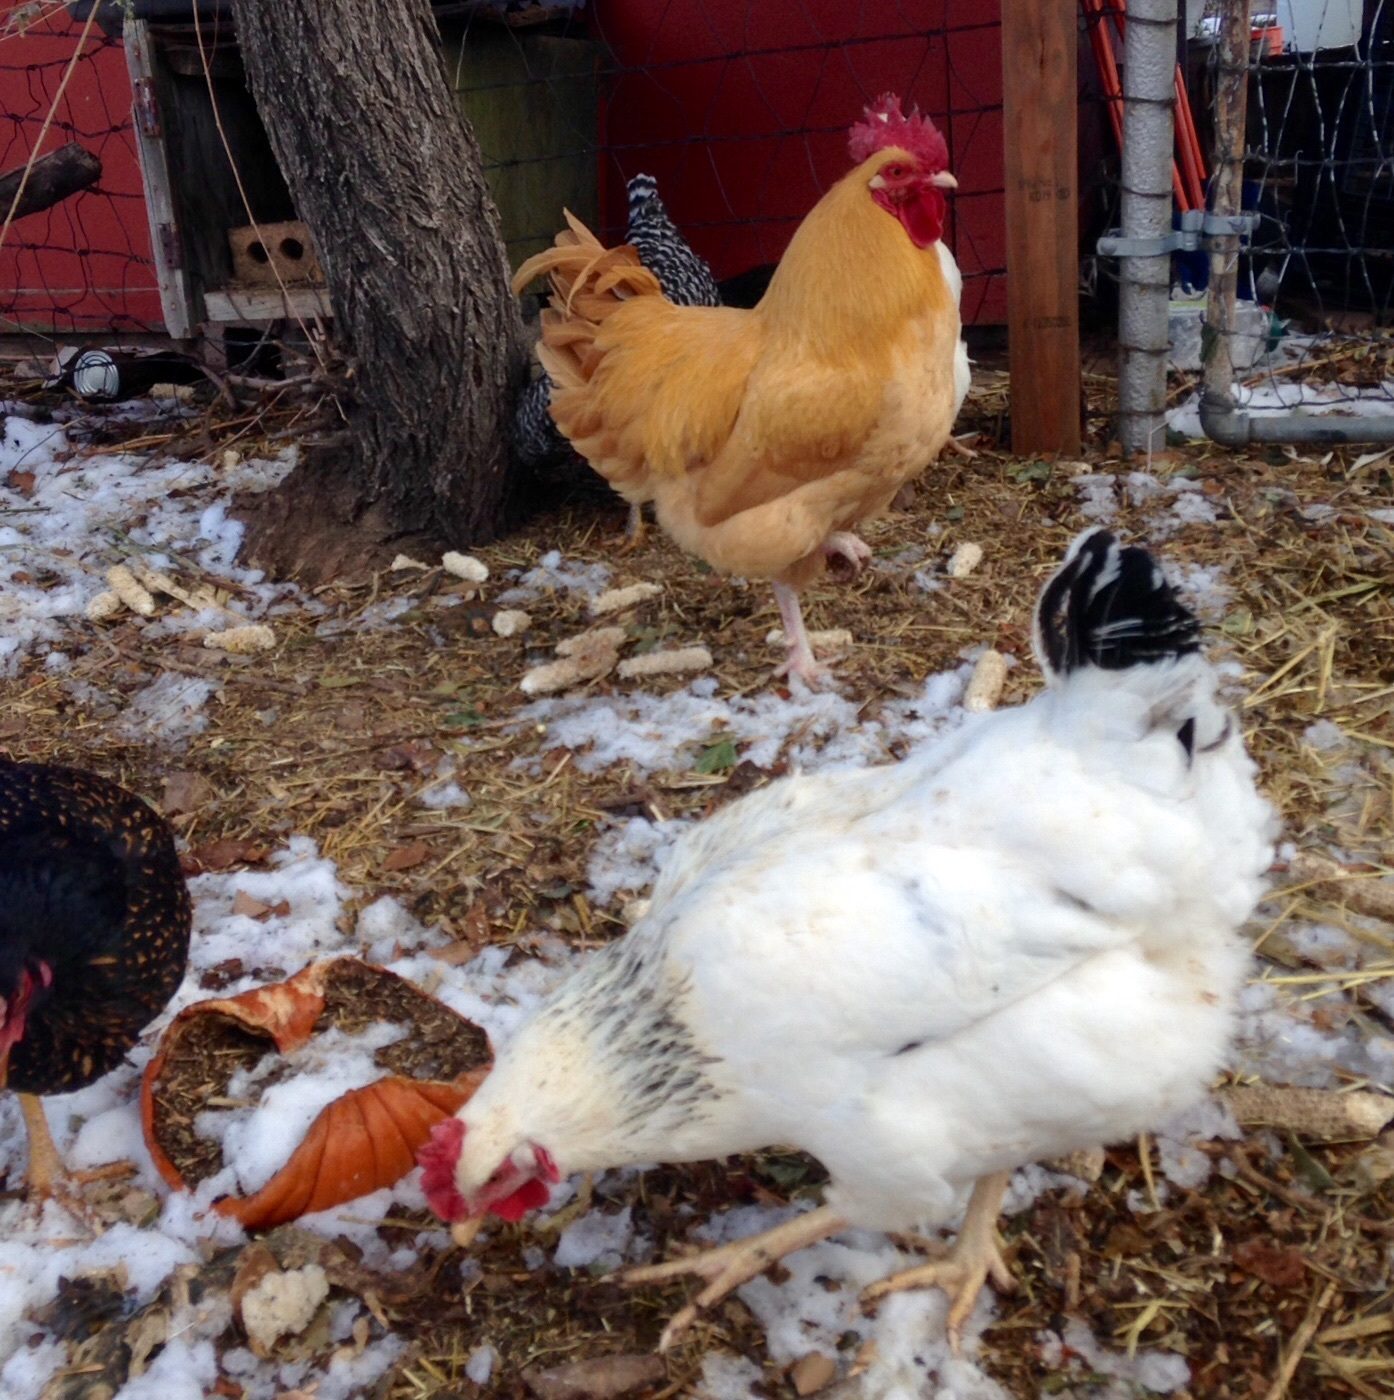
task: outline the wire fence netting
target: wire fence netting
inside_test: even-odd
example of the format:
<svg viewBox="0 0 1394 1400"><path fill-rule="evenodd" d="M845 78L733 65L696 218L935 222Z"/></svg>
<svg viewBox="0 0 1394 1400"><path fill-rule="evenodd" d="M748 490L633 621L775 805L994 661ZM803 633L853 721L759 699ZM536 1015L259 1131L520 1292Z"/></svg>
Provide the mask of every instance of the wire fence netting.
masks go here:
<svg viewBox="0 0 1394 1400"><path fill-rule="evenodd" d="M1394 414L1394 208L1394 0L1286 0L1270 13L1262 3L1252 6L1241 204L1253 223L1240 263L1231 351L1237 405L1254 412L1382 416ZM1208 111L1219 83L1220 29L1227 6L1241 0L1211 0L1190 40L1192 88Z"/></svg>
<svg viewBox="0 0 1394 1400"><path fill-rule="evenodd" d="M98 27L73 18L66 6L46 0L17 3L0 0L0 173L23 168L30 159L74 141L102 163L97 183L48 208L18 218L6 229L0 249L0 335L26 333L52 336L75 332L146 333L159 331L162 320L134 135L131 90L122 44Z"/></svg>

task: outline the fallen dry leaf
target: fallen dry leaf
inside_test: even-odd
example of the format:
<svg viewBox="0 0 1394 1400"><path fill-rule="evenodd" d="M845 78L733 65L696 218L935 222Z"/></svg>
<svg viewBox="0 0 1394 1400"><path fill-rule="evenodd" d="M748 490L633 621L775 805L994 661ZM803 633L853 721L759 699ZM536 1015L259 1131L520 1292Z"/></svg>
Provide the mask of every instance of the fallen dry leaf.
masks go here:
<svg viewBox="0 0 1394 1400"><path fill-rule="evenodd" d="M165 814L170 816L191 813L197 811L209 803L214 795L211 783L202 775L194 771L181 770L169 774L165 779L161 805Z"/></svg>
<svg viewBox="0 0 1394 1400"><path fill-rule="evenodd" d="M289 901L283 899L273 905L269 905L239 889L234 895L232 910L234 914L242 915L263 922L273 916L284 917L290 913Z"/></svg>
<svg viewBox="0 0 1394 1400"><path fill-rule="evenodd" d="M425 842L417 841L397 848L390 852L383 861L383 871L396 872L412 868L420 864L430 856L432 850Z"/></svg>
<svg viewBox="0 0 1394 1400"><path fill-rule="evenodd" d="M548 1369L529 1368L523 1372L523 1378L537 1400L617 1400L666 1378L666 1367L661 1358L651 1354L628 1354L594 1358L571 1363Z"/></svg>
<svg viewBox="0 0 1394 1400"><path fill-rule="evenodd" d="M28 498L33 495L36 480L35 473L14 468L6 476L5 483L9 488Z"/></svg>
<svg viewBox="0 0 1394 1400"><path fill-rule="evenodd" d="M268 848L261 842L243 838L220 838L195 848L188 853L188 860L193 863L194 869L190 872L185 861L186 873L199 873L225 870L240 864L254 865L262 863L268 855Z"/></svg>
<svg viewBox="0 0 1394 1400"><path fill-rule="evenodd" d="M1235 1248L1233 1255L1235 1261L1241 1268L1274 1287L1293 1288L1300 1286L1306 1277L1306 1265L1302 1252L1295 1247L1276 1245L1255 1238L1243 1242Z"/></svg>

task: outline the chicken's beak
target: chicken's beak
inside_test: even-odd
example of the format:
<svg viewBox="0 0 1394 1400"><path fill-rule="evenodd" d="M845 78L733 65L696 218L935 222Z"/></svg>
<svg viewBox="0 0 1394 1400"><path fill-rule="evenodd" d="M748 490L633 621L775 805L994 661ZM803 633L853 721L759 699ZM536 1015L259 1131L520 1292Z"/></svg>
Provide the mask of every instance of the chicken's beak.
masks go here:
<svg viewBox="0 0 1394 1400"><path fill-rule="evenodd" d="M452 1239L456 1245L462 1248L469 1248L482 1227L484 1216L480 1214L452 1224L451 1231Z"/></svg>
<svg viewBox="0 0 1394 1400"><path fill-rule="evenodd" d="M879 172L868 181L868 188L872 190L879 190L886 187L886 181Z"/></svg>
<svg viewBox="0 0 1394 1400"><path fill-rule="evenodd" d="M947 171L942 171L930 177L930 182L941 189L956 190L959 184L953 174Z"/></svg>

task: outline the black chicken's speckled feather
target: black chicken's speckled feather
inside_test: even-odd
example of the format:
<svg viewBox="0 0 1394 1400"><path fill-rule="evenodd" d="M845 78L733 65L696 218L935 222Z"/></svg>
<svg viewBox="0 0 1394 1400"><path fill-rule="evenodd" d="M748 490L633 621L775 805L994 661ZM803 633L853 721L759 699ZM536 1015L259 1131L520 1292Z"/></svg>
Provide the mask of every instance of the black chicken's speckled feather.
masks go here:
<svg viewBox="0 0 1394 1400"><path fill-rule="evenodd" d="M191 903L168 824L143 801L106 778L71 768L0 761L0 998L14 995L21 969L44 963L52 970L52 984L33 998L21 1040L11 1049L6 1087L23 1093L50 1094L82 1088L116 1066L177 989L184 975L191 927Z"/></svg>

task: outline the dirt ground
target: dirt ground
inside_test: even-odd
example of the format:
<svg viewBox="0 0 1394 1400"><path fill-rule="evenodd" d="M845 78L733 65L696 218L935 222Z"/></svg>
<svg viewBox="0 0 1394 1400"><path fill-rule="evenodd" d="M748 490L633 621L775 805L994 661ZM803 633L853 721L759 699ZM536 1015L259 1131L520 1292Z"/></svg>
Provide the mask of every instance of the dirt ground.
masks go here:
<svg viewBox="0 0 1394 1400"><path fill-rule="evenodd" d="M438 598L467 586L434 569L325 587L317 597L345 621L392 595L412 599L391 630L316 636L315 618L278 623L279 645L264 659L222 659L172 637L147 648L136 625L78 628L61 677L32 662L0 686L0 743L27 758L84 762L158 798L173 773L203 779L198 803L173 821L193 849L226 838L270 850L292 832L312 836L366 903L387 892L464 943L513 945L523 957L539 929L587 946L623 931L617 914L586 901L589 840L601 816L629 810L673 816L707 813L772 775L742 762L710 772L584 774L540 732L510 726L522 671L588 622L579 599L560 594L529 605L535 626L521 639L494 636L487 603L440 608ZM1127 1208L1128 1193L1154 1190L1153 1166L1132 1144L1113 1148L1087 1196L1048 1193L1004 1226L1009 1254L1022 1283L984 1339L985 1368L1015 1397L1053 1392L1036 1334L1073 1314L1117 1348L1166 1347L1188 1356L1194 1396L1217 1400L1394 1395L1394 1144L1316 1142L1287 1133L1277 1152L1225 1148L1239 1169L1142 1217ZM1394 529L1366 512L1394 502L1390 459L1352 470L1356 451L1307 458L1280 450L1240 455L1195 445L1126 465L1096 446L1082 458L1093 471L1183 474L1196 481L1217 518L1181 528L1163 549L1186 564L1223 564L1232 597L1218 633L1245 673L1247 736L1297 848L1369 853L1394 849ZM932 466L903 506L864 532L882 560L921 547L921 561L818 586L807 600L810 627L849 627L856 643L836 668L839 685L872 712L985 642L1021 658L1001 703L1020 701L1039 684L1029 659L1028 618L1035 591L1081 525L1080 464L1016 459L992 444L1001 408L990 381L975 394L980 452ZM522 1264L527 1225L500 1230L467 1288L440 1255L408 1277L363 1279L346 1249L341 1268L411 1348L380 1390L395 1400L530 1395L522 1373L580 1358L648 1352L685 1286L629 1292L600 1276L537 1277ZM707 639L723 693L768 687L775 654L763 639L778 620L767 588L738 588L703 571L654 532L644 548L617 558L623 510L584 485L551 505L519 533L479 553L496 577L553 551L611 565L617 583L655 579L664 588L625 624L651 642ZM665 1242L679 1201L705 1210L816 1190L817 1166L788 1153L651 1172L626 1194L637 1225ZM107 721L127 696L169 669L218 681L207 732L178 752L114 739ZM1327 976L1282 939L1286 919L1350 923L1339 888L1304 885L1276 899L1253 928L1261 975ZM764 1340L742 1303L717 1307L666 1360L663 1378L629 1393L653 1399L691 1393L701 1354L718 1344L765 1364ZM443 753L474 800L467 810L425 812L407 796ZM955 589L926 594L912 578L967 540L984 546L984 563ZM501 1357L495 1380L482 1389L463 1375L482 1308ZM1394 1035L1389 1017L1363 991L1373 979L1343 985L1347 1010L1377 1036ZM1349 742L1341 772L1303 735L1320 718L1340 727ZM1116 527L1145 536L1148 506L1122 503ZM1394 929L1385 928L1379 975L1394 974ZM767 1394L794 1395L793 1381L771 1367ZM424 1222L404 1219L382 1226L405 1240ZM541 755L540 779L512 761ZM229 1263L210 1261L209 1287ZM284 1233L275 1248L308 1247ZM111 1328L129 1319L109 1303Z"/></svg>

